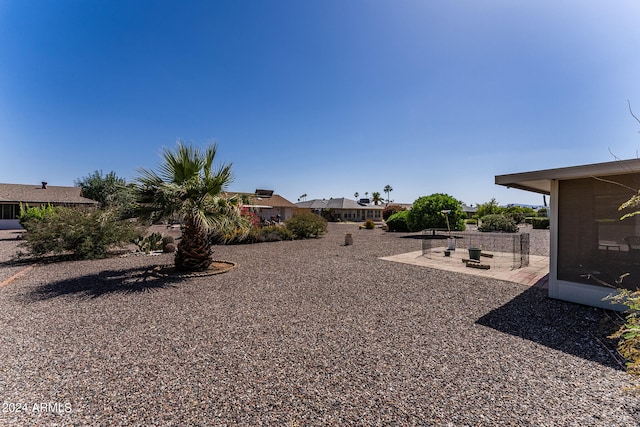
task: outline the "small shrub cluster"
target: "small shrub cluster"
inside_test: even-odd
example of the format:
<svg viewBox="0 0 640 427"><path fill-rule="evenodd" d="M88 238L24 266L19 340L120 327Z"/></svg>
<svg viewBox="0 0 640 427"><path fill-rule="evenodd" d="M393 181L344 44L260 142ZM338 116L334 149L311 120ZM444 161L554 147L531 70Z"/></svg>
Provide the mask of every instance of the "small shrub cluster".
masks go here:
<svg viewBox="0 0 640 427"><path fill-rule="evenodd" d="M245 241L245 243L253 243L270 242L288 240L294 240L294 233L285 226L272 225L252 229Z"/></svg>
<svg viewBox="0 0 640 427"><path fill-rule="evenodd" d="M375 229L375 224L373 220L369 219L370 220L366 220L365 223L364 228L367 229Z"/></svg>
<svg viewBox="0 0 640 427"><path fill-rule="evenodd" d="M26 229L24 246L34 255L39 256L51 254L58 255L68 253L76 258L85 259L93 259L106 257L110 248L114 246L122 246L139 238L140 234L133 222L117 219L117 212L110 210L85 210L72 208L47 206L40 208L27 208L22 210L19 219L22 226Z"/></svg>
<svg viewBox="0 0 640 427"><path fill-rule="evenodd" d="M549 228L549 218L543 217L536 217L532 218L532 228L535 229L545 229Z"/></svg>
<svg viewBox="0 0 640 427"><path fill-rule="evenodd" d="M327 221L323 218L312 213L304 213L295 215L285 222L285 226L292 232L296 239L316 238L327 232Z"/></svg>
<svg viewBox="0 0 640 427"><path fill-rule="evenodd" d="M382 211L382 216L385 221L389 219L392 215L398 212L406 210L407 209L398 205L387 205Z"/></svg>
<svg viewBox="0 0 640 427"><path fill-rule="evenodd" d="M485 216L481 218L481 224L478 228L479 231L486 232L504 232L513 233L518 231L518 227L516 223L509 217L505 215L501 214L491 214Z"/></svg>
<svg viewBox="0 0 640 427"><path fill-rule="evenodd" d="M243 215L243 221L228 229L218 229L211 232L210 239L213 244L245 244L311 238L318 237L327 231L327 221L321 217L311 213L305 213L303 214L295 215L283 224L278 225L258 226L252 221L250 217Z"/></svg>
<svg viewBox="0 0 640 427"><path fill-rule="evenodd" d="M618 289L618 294L606 298L615 303L621 304L628 307L625 318L624 324L612 335L608 338L618 339L618 351L627 361L627 371L633 375L640 375L640 290L633 291L625 289Z"/></svg>
<svg viewBox="0 0 640 427"><path fill-rule="evenodd" d="M408 219L409 211L405 210L404 211L400 211L394 214L388 218L386 222L388 229L388 231L407 232L409 231L407 220Z"/></svg>

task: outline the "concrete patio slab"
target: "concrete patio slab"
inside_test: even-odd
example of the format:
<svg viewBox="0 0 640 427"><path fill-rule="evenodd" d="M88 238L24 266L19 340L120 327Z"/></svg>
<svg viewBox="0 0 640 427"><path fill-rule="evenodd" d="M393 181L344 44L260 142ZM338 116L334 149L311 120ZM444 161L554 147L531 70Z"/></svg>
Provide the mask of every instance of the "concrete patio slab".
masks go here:
<svg viewBox="0 0 640 427"><path fill-rule="evenodd" d="M495 253L493 258L482 257L481 264L489 265L489 269L468 268L462 259L469 257L466 251L453 251L450 257L445 257L443 252L431 252L424 256L421 250L397 255L379 258L383 260L396 262L473 275L492 278L526 285L544 288L548 287L549 257L529 255L529 265L521 268L513 268L511 264L511 254Z"/></svg>

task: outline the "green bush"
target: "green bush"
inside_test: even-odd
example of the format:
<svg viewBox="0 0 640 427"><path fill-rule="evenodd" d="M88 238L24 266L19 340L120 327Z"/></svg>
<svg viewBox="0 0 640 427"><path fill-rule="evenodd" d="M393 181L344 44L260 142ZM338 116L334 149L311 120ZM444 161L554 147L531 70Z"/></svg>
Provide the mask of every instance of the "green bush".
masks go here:
<svg viewBox="0 0 640 427"><path fill-rule="evenodd" d="M295 236L293 232L286 227L277 225L268 226L262 227L252 230L247 240L248 243L273 242L276 241L289 240L293 240Z"/></svg>
<svg viewBox="0 0 640 427"><path fill-rule="evenodd" d="M434 228L447 229L447 219L450 230L457 230L461 231L465 229L464 219L466 218L466 214L462 210L462 203L454 198L446 194L434 194L418 198L413 204L413 207L408 211L407 224L410 231L417 231ZM449 213L442 213L443 210L450 211Z"/></svg>
<svg viewBox="0 0 640 427"><path fill-rule="evenodd" d="M478 221L476 220L478 219L472 218L465 220L465 224L473 225L477 225Z"/></svg>
<svg viewBox="0 0 640 427"><path fill-rule="evenodd" d="M25 214L23 227L27 230L24 237L25 241L23 245L34 255L39 256L51 254L71 253L75 258L86 259L105 258L108 254L108 250L113 246L121 246L141 236L134 223L124 220L118 220L116 211L86 210L63 207L57 207L49 211L41 218L37 215L27 218L31 214Z"/></svg>
<svg viewBox="0 0 640 427"><path fill-rule="evenodd" d="M499 214L491 214L485 216L481 218L481 224L478 230L484 232L504 232L513 233L518 231L518 228L515 222L509 217L505 215Z"/></svg>
<svg viewBox="0 0 640 427"><path fill-rule="evenodd" d="M618 351L627 361L627 371L631 374L636 376L640 375L640 290L633 291L625 289L618 289L618 293L610 296L606 298L617 304L621 304L628 307L625 317L625 322L610 338L618 339Z"/></svg>
<svg viewBox="0 0 640 427"><path fill-rule="evenodd" d="M525 218L529 216L535 216L537 212L533 209L528 207L516 206L510 206L503 209L502 213L509 217L513 219L516 224L520 224L524 222Z"/></svg>
<svg viewBox="0 0 640 427"><path fill-rule="evenodd" d="M327 221L319 216L308 212L295 215L285 222L286 227L292 232L296 239L316 238L327 232Z"/></svg>
<svg viewBox="0 0 640 427"><path fill-rule="evenodd" d="M48 216L52 215L56 213L56 208L49 204L38 207L29 207L28 205L24 205L20 204L20 213L18 217L19 222L22 227L26 229L29 226L43 220Z"/></svg>
<svg viewBox="0 0 640 427"><path fill-rule="evenodd" d="M407 209L403 207L398 205L387 205L382 211L382 216L385 221L394 214L398 212L406 210Z"/></svg>
<svg viewBox="0 0 640 427"><path fill-rule="evenodd" d="M410 211L400 211L394 214L387 219L386 223L389 231L408 232L409 228L407 223L407 219Z"/></svg>
<svg viewBox="0 0 640 427"><path fill-rule="evenodd" d="M532 225L534 229L545 229L549 228L550 222L549 223L549 218L539 217L536 217L532 218Z"/></svg>
<svg viewBox="0 0 640 427"><path fill-rule="evenodd" d="M370 219L365 221L365 229L373 229L375 228L375 224L373 220Z"/></svg>

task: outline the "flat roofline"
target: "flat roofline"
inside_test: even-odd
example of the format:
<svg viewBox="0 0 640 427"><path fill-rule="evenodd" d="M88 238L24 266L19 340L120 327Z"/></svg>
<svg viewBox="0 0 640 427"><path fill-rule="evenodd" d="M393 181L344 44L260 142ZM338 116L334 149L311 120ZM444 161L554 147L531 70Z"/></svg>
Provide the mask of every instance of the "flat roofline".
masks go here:
<svg viewBox="0 0 640 427"><path fill-rule="evenodd" d="M551 180L581 179L579 178L597 177L635 173L640 173L640 159L630 159L610 162L568 167L502 175L495 175L495 184L548 195L550 194Z"/></svg>

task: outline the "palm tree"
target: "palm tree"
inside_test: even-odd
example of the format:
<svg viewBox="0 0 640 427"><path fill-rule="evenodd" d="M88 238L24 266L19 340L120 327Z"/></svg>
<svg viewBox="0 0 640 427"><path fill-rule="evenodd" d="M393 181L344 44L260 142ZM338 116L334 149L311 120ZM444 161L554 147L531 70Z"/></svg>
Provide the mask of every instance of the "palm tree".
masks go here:
<svg viewBox="0 0 640 427"><path fill-rule="evenodd" d="M163 162L158 173L142 168L136 182L140 219L154 221L179 215L184 221L182 237L177 247L175 258L175 269L185 271L195 271L207 269L213 261L211 251L210 231L228 227L240 218L240 201L234 198L228 199L220 195L232 181L231 164L223 165L213 172L213 164L218 145L209 146L203 150L178 142L174 152L166 147L162 154Z"/></svg>
<svg viewBox="0 0 640 427"><path fill-rule="evenodd" d="M380 192L372 192L372 200L375 205L376 205L380 204L383 200L381 197L381 196Z"/></svg>
<svg viewBox="0 0 640 427"><path fill-rule="evenodd" d="M390 201L390 198L389 193L394 190L393 189L391 186L392 185L386 185L383 190L387 195L387 205L388 205Z"/></svg>

